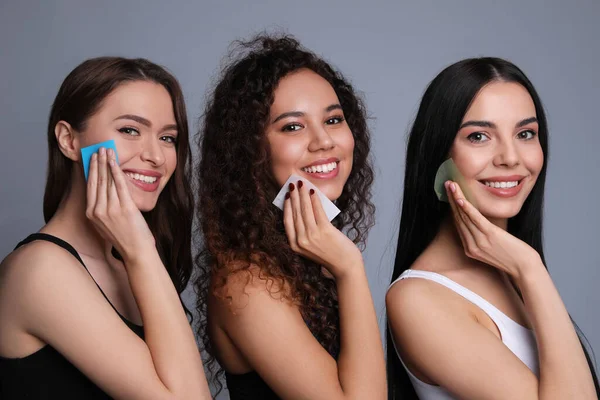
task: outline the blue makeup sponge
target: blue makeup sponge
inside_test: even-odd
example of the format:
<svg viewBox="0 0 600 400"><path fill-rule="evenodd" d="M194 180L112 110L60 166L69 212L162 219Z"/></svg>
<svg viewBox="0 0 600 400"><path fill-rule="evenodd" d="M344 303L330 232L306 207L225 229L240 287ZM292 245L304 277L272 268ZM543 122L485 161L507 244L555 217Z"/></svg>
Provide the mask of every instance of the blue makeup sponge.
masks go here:
<svg viewBox="0 0 600 400"><path fill-rule="evenodd" d="M101 142L81 149L82 160L83 164L85 178L87 182L88 177L90 161L93 154L98 152L101 147L103 147L107 149L111 148L115 153L115 157L118 165L118 156L116 146L114 140L109 140L107 141Z"/></svg>

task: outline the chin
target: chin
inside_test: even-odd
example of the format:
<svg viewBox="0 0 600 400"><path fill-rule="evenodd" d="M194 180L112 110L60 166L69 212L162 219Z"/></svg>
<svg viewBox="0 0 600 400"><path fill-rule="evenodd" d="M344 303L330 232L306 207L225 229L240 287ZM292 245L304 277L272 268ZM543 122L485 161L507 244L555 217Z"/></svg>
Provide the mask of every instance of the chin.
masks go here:
<svg viewBox="0 0 600 400"><path fill-rule="evenodd" d="M509 204L487 204L484 206L479 207L480 213L489 219L509 219L514 217L521 211L522 204L517 205Z"/></svg>
<svg viewBox="0 0 600 400"><path fill-rule="evenodd" d="M148 212L154 209L157 203L155 199L137 199L133 198L134 202L138 209L142 212Z"/></svg>
<svg viewBox="0 0 600 400"><path fill-rule="evenodd" d="M344 188L340 189L333 187L326 187L322 188L317 186L319 189L328 199L332 201L332 202L336 200L341 196L343 189Z"/></svg>

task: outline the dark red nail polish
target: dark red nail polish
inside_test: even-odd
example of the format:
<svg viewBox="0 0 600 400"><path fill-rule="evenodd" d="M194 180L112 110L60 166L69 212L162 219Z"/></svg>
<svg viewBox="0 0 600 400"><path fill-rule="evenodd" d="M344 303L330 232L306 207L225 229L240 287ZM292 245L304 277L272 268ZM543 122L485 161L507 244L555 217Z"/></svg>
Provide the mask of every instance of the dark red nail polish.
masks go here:
<svg viewBox="0 0 600 400"><path fill-rule="evenodd" d="M290 194L288 191L285 195L285 198L286 200L290 198Z"/></svg>
<svg viewBox="0 0 600 400"><path fill-rule="evenodd" d="M303 185L303 181L299 180L297 184L298 184L298 188L301 188Z"/></svg>
<svg viewBox="0 0 600 400"><path fill-rule="evenodd" d="M312 195L315 193L314 189L310 189L309 194Z"/></svg>
<svg viewBox="0 0 600 400"><path fill-rule="evenodd" d="M293 183L289 183L289 190L290 192L294 190L295 187Z"/></svg>

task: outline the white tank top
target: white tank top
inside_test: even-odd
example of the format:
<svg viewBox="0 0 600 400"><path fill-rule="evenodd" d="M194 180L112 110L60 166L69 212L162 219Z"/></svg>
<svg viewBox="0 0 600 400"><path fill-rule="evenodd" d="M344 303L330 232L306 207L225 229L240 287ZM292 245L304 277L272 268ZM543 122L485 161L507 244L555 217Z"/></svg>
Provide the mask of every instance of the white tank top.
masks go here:
<svg viewBox="0 0 600 400"><path fill-rule="evenodd" d="M489 316L499 329L503 343L537 376L539 376L539 364L536 340L533 331L517 323L490 303L477 294L440 274L432 272L408 269L400 277L392 283L390 287L398 281L409 278L421 278L436 282L450 289L468 300L481 309ZM441 387L423 382L411 373L402 361L396 347L396 352L407 373L420 400L455 400L452 395Z"/></svg>

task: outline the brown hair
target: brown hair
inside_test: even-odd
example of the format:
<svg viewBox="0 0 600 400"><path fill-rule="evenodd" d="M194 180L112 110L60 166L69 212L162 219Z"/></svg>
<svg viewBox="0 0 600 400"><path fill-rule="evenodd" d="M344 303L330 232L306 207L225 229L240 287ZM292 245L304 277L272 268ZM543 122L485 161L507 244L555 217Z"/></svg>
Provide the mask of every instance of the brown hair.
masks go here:
<svg viewBox="0 0 600 400"><path fill-rule="evenodd" d="M173 281L179 294L184 290L190 277L192 267L191 246L191 230L193 207L193 198L189 185L190 164L191 154L189 143L187 116L182 91L175 77L161 67L145 59L130 59L118 57L101 57L86 60L75 68L64 80L51 108L47 132L48 144L48 168L43 207L45 222L52 218L66 194L70 190L72 172L74 163L60 152L54 130L57 123L62 120L70 124L75 131L83 132L89 119L101 106L105 98L121 84L134 81L149 81L163 85L170 95L178 131L177 150L177 167L172 177L160 195L155 208L144 215L155 238L159 254Z"/></svg>

